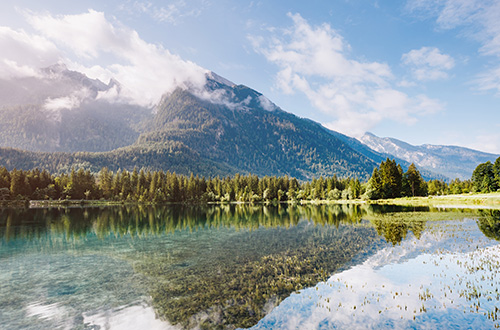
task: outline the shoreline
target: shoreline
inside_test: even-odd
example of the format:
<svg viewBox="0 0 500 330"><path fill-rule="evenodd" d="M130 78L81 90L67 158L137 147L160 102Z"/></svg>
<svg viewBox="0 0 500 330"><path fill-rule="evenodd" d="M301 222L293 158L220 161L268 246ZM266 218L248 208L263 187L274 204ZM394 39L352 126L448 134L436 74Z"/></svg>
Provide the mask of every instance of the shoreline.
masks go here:
<svg viewBox="0 0 500 330"><path fill-rule="evenodd" d="M464 208L500 208L500 192L484 194L475 194L471 193L467 194L418 197L407 197L391 199L369 200L362 199L348 200L313 200L285 201L245 202L241 201L225 202L189 203L145 203L134 201L89 200L38 200L2 201L0 206L7 207L25 207L34 208L57 207L107 206L134 205L217 205L277 205L281 204L316 205L342 205L351 204L362 205L366 204L371 205L392 205L415 206L425 206L445 208L459 207Z"/></svg>

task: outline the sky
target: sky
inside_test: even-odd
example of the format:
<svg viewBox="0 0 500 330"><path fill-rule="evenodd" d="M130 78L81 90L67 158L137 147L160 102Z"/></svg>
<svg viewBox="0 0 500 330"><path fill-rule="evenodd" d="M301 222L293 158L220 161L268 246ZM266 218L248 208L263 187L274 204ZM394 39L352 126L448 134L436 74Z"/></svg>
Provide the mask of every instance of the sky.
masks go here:
<svg viewBox="0 0 500 330"><path fill-rule="evenodd" d="M59 63L107 83L112 77L121 83L127 93L103 95L109 99L120 98L136 104L151 106L158 102L162 94L178 87L203 86L205 73L210 70L237 84L245 85L259 91L284 110L318 122L331 129L357 138L368 131L382 137L392 137L416 145L425 144L458 145L500 155L500 14L500 1L478 0L422 0L388 1L353 0L317 1L175 0L171 1L97 0L64 1L60 0L17 0L0 2L0 80L37 75L40 68Z"/></svg>

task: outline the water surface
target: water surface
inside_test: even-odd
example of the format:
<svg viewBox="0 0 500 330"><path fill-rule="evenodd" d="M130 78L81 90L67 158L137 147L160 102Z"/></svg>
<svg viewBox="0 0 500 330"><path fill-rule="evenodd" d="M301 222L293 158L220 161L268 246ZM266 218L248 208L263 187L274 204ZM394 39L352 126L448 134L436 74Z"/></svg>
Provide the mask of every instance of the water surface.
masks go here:
<svg viewBox="0 0 500 330"><path fill-rule="evenodd" d="M116 329L249 328L263 329L400 328L435 328L441 325L450 328L494 328L498 326L497 313L500 306L498 289L500 213L493 210L442 210L423 208L379 208L352 205L330 206L265 206L228 205L200 207L171 206L165 207L117 207L95 208L0 210L0 327L12 329Z"/></svg>

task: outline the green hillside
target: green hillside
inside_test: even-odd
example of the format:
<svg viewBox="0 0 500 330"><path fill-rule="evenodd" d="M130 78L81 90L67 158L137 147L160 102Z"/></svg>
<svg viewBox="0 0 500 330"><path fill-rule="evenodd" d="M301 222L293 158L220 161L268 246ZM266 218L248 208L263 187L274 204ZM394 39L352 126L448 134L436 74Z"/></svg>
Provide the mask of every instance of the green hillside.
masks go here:
<svg viewBox="0 0 500 330"><path fill-rule="evenodd" d="M309 120L305 120L280 110L267 111L247 101L248 107L238 108L210 102L199 98L187 91L179 89L162 100L153 119L141 122L143 132L132 145L105 152L86 152L66 153L32 152L6 148L0 149L0 164L9 168L28 169L36 167L48 169L53 172L65 171L74 166L88 168L96 171L105 166L113 170L121 169L146 168L153 170L167 170L185 174L194 173L210 176L217 175L230 175L236 173L252 173L260 175L288 175L302 179L308 179L325 175L334 175L367 178L376 164L370 159L355 151L345 143L323 129L320 125ZM246 98L255 100L260 94L243 86L232 87L234 103ZM83 134L75 130L75 135ZM105 138L102 143L107 143Z"/></svg>

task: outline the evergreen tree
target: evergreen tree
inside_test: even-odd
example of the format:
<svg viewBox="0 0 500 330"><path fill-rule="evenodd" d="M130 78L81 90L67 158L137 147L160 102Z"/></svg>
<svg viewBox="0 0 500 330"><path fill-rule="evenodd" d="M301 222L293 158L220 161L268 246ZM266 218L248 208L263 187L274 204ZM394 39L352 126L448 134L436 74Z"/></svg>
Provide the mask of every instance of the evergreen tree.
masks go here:
<svg viewBox="0 0 500 330"><path fill-rule="evenodd" d="M146 190L147 184L146 176L144 171L145 170L141 169L139 174L138 179L137 185L135 189L136 191L136 195L138 199L142 198Z"/></svg>
<svg viewBox="0 0 500 330"><path fill-rule="evenodd" d="M297 199L297 195L299 186L298 181L294 178L293 177L290 181L289 188L287 193L288 197L288 200L294 201Z"/></svg>
<svg viewBox="0 0 500 330"><path fill-rule="evenodd" d="M425 196L427 192L426 185L415 165L412 163L409 167L407 171L404 175L405 186L407 187L408 191L404 191L407 196Z"/></svg>
<svg viewBox="0 0 500 330"><path fill-rule="evenodd" d="M368 182L366 194L368 198L374 200L382 198L382 183L378 167L375 167L372 173L372 175Z"/></svg>
<svg viewBox="0 0 500 330"><path fill-rule="evenodd" d="M401 197L402 185L402 172L400 167L396 164L395 160L390 160L388 157L387 160L381 163L380 168L381 186L382 184L381 192L382 198L394 198Z"/></svg>
<svg viewBox="0 0 500 330"><path fill-rule="evenodd" d="M98 185L101 191L102 196L103 198L108 200L112 199L113 195L112 187L113 185L113 173L109 171L108 167L103 167L105 168L102 168L98 175Z"/></svg>
<svg viewBox="0 0 500 330"><path fill-rule="evenodd" d="M495 173L496 169L493 164L489 161L485 162L486 163L479 164L473 172L472 177L473 186L475 191L484 192L488 192L495 191L499 188L495 177Z"/></svg>
<svg viewBox="0 0 500 330"><path fill-rule="evenodd" d="M131 175L130 184L131 184L132 196L134 199L138 199L138 198L140 195L138 191L139 174L137 168L138 167L134 167L133 171Z"/></svg>
<svg viewBox="0 0 500 330"><path fill-rule="evenodd" d="M27 197L31 195L30 191L30 187L25 174L24 171L14 169L10 174L11 178L11 182L10 189L11 196L15 197L19 196L23 196Z"/></svg>
<svg viewBox="0 0 500 330"><path fill-rule="evenodd" d="M11 180L10 174L8 170L4 167L0 167L0 188L10 188Z"/></svg>
<svg viewBox="0 0 500 330"><path fill-rule="evenodd" d="M358 178L350 180L349 188L350 186L352 194L352 199L356 199L360 197L362 189L361 183Z"/></svg>
<svg viewBox="0 0 500 330"><path fill-rule="evenodd" d="M132 185L130 173L128 171L124 171L122 172L121 189L121 193L122 199L126 200L131 198L133 193L133 187Z"/></svg>
<svg viewBox="0 0 500 330"><path fill-rule="evenodd" d="M493 166L493 172L494 178L493 178L496 185L497 190L500 189L500 157L498 157L495 162Z"/></svg>

